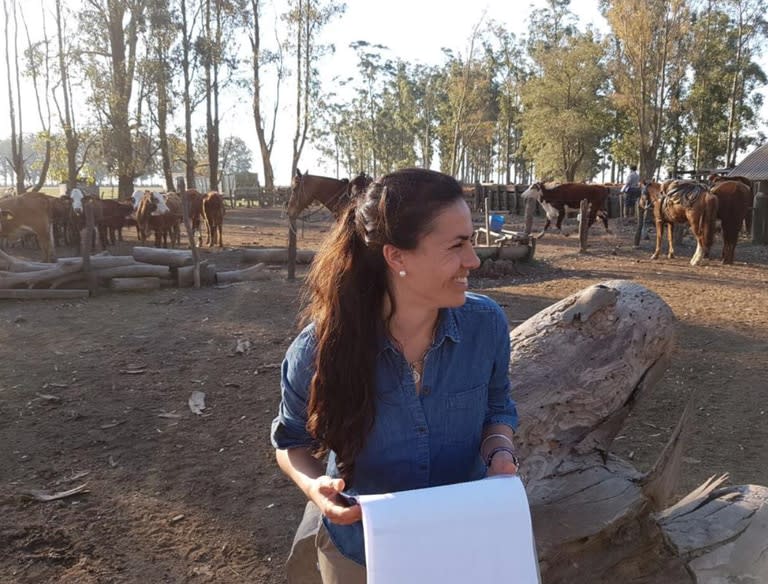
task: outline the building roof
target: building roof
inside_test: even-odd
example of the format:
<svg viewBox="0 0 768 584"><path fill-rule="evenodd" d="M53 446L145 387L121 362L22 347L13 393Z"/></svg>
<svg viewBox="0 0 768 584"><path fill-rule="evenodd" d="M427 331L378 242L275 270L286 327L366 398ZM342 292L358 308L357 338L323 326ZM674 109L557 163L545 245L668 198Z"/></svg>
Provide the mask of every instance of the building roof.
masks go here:
<svg viewBox="0 0 768 584"><path fill-rule="evenodd" d="M768 143L765 143L750 154L745 159L729 172L729 176L741 176L749 179L753 181L768 181Z"/></svg>

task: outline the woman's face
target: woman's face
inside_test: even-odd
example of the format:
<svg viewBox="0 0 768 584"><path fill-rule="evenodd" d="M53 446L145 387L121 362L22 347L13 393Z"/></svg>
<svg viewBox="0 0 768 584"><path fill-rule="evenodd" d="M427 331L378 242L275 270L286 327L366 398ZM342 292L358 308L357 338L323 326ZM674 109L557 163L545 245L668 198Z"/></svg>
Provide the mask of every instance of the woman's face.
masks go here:
<svg viewBox="0 0 768 584"><path fill-rule="evenodd" d="M417 247L413 250L403 251L403 262L407 275L403 278L396 276L404 291L408 293L409 301L422 302L430 308L452 307L461 306L465 301L465 293L468 287L467 278L469 271L480 266L480 261L475 252L471 242L474 229L469 208L463 200L458 200L453 204L447 207L435 217L429 232L422 237Z"/></svg>

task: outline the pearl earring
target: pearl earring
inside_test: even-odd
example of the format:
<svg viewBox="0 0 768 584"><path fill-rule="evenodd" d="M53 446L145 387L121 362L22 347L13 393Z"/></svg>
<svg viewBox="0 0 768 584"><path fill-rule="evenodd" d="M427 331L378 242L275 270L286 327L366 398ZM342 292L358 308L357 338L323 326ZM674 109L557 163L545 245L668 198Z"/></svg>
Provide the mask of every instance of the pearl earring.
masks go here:
<svg viewBox="0 0 768 584"><path fill-rule="evenodd" d="M398 273L400 277L405 277L406 275L406 271L404 270L400 270Z"/></svg>

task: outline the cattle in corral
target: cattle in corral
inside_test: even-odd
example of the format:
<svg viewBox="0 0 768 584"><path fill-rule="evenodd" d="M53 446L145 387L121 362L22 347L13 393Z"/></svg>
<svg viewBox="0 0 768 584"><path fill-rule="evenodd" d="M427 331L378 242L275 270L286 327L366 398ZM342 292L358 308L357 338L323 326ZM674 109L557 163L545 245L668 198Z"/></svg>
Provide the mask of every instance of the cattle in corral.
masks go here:
<svg viewBox="0 0 768 584"><path fill-rule="evenodd" d="M167 192L165 199L169 211L167 224L170 238L171 236L171 247L180 246L181 236L181 224L183 221L183 204L181 196L177 193L173 192Z"/></svg>
<svg viewBox="0 0 768 584"><path fill-rule="evenodd" d="M224 203L224 197L220 193L214 192L210 192L205 195L202 202L203 210L203 216L208 232L208 238L207 242L210 248L218 243L219 247L223 247L223 223L225 210Z"/></svg>
<svg viewBox="0 0 768 584"><path fill-rule="evenodd" d="M55 260L53 233L53 197L37 192L28 192L19 196L0 199L0 237L9 239L15 235L20 235L27 231L31 231L35 235L46 262L51 262Z"/></svg>
<svg viewBox="0 0 768 584"><path fill-rule="evenodd" d="M137 190L132 193L131 198L133 210L137 211L140 203L142 199L148 191Z"/></svg>
<svg viewBox="0 0 768 584"><path fill-rule="evenodd" d="M609 188L602 185L579 183L571 183L549 184L539 182L533 184L522 193L521 197L535 199L543 208L547 217L545 225L539 237L543 236L553 220L556 220L556 228L562 232L562 222L566 212L566 207L579 210L581 201L585 199L589 201L588 227L595 223L599 216L607 232L611 233L608 224L608 217L607 202L610 192Z"/></svg>
<svg viewBox="0 0 768 584"><path fill-rule="evenodd" d="M95 222L103 248L108 244L115 245L118 240L122 242L122 228L129 224L128 219L133 210L132 203L121 201L102 199L94 199L94 214Z"/></svg>
<svg viewBox="0 0 768 584"><path fill-rule="evenodd" d="M65 195L58 197L52 197L52 216L54 245L61 246L69 245L77 241L79 237L76 226L76 218L74 213L71 196Z"/></svg>
<svg viewBox="0 0 768 584"><path fill-rule="evenodd" d="M180 235L179 224L182 216L181 199L177 193L161 193L147 191L141 200L136 216L137 225L140 241L145 242L150 232L154 232L155 238L155 247L168 247L169 241L172 248L180 241Z"/></svg>
<svg viewBox="0 0 768 584"><path fill-rule="evenodd" d="M676 180L669 180L662 183L641 181L641 206L650 201L656 226L656 247L650 259L658 259L661 249L663 225L667 224L669 259L674 258L673 232L674 225L678 223L688 223L697 241L697 248L690 262L693 267L709 257L709 252L713 241L718 208L718 198L708 190L707 186L692 181Z"/></svg>
<svg viewBox="0 0 768 584"><path fill-rule="evenodd" d="M136 229L137 240L144 242L144 239L140 230L140 225L137 219L138 210L142 200L149 191L136 190L132 193L131 197L133 212L126 222L126 226L131 223L135 225Z"/></svg>
<svg viewBox="0 0 768 584"><path fill-rule="evenodd" d="M733 264L735 256L735 251L741 227L747 216L751 216L751 210L753 202L752 189L741 181L726 180L717 182L709 191L717 197L718 203L717 217L720 218L723 241L722 260L724 264Z"/></svg>
<svg viewBox="0 0 768 584"><path fill-rule="evenodd" d="M194 238L196 234L198 241L197 245L202 247L202 238L201 221L203 217L203 203L204 195L195 189L189 189L184 192L184 196L188 198L190 202L189 211L189 217Z"/></svg>

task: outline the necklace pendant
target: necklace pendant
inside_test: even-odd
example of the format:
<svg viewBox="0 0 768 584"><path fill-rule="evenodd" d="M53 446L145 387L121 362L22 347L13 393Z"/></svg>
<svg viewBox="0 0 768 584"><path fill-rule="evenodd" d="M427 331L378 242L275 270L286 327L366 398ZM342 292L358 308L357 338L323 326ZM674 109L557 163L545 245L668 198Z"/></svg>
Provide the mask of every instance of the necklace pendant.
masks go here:
<svg viewBox="0 0 768 584"><path fill-rule="evenodd" d="M421 378L421 374L417 370L413 369L412 371L412 375L414 383L417 384L420 382Z"/></svg>

